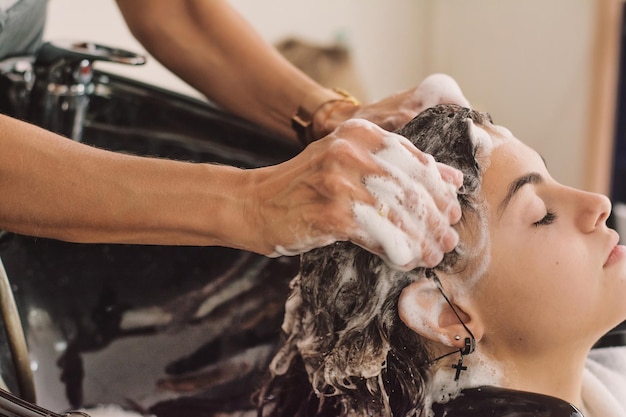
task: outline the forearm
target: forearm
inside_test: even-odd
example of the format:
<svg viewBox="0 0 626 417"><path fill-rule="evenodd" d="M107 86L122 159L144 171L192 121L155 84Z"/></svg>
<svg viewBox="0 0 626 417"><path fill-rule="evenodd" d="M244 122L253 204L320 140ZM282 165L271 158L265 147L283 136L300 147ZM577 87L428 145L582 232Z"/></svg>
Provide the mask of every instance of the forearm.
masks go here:
<svg viewBox="0 0 626 417"><path fill-rule="evenodd" d="M313 94L321 96L312 100L321 102L335 96L333 92L320 86L284 59L273 47L263 40L247 22L223 0L198 1L142 0L118 0L118 4L133 34L154 57L213 101L229 111L287 137L296 138L290 124L297 107Z"/></svg>
<svg viewBox="0 0 626 417"><path fill-rule="evenodd" d="M101 150L74 142L33 126L0 115L0 196L0 228L24 234L77 242L101 242L188 245L219 245L239 247L247 243L233 233L247 230L242 220L244 207L240 193L245 193L247 173L232 167L179 162L161 159L137 157ZM225 229L232 224L240 225L239 229Z"/></svg>

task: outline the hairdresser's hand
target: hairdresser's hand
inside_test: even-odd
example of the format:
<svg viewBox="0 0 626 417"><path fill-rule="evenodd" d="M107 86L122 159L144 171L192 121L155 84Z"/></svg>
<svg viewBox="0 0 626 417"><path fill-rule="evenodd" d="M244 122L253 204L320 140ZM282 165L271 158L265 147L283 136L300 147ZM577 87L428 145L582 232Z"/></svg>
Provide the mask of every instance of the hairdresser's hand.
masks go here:
<svg viewBox="0 0 626 417"><path fill-rule="evenodd" d="M342 124L329 136L308 146L302 153L287 162L275 166L249 171L254 177L251 184L253 206L247 208L248 218L253 222L250 226L266 245L266 253L274 255L294 255L338 241L351 241L382 257L392 266L405 270L420 266L432 267L440 262L445 252L452 250L458 242L458 234L450 227L460 219L461 213L455 192L462 183L461 172L435 162L432 157L419 151L405 138L386 131L365 120L351 120Z"/></svg>
<svg viewBox="0 0 626 417"><path fill-rule="evenodd" d="M380 101L364 106L355 113L354 117L367 119L388 130L393 131L403 126L418 114L425 109L439 104L450 103L467 107L471 106L455 80L446 74L433 74L422 81L418 87L390 96Z"/></svg>
<svg viewBox="0 0 626 417"><path fill-rule="evenodd" d="M453 78L444 74L433 74L424 79L418 87L390 96L374 103L362 105L355 111L353 107L346 106L333 113L334 118L327 121L323 131L330 132L342 121L351 118L361 118L366 119L389 131L393 131L403 126L424 109L440 104L449 103L470 107L470 103L464 96L459 86Z"/></svg>

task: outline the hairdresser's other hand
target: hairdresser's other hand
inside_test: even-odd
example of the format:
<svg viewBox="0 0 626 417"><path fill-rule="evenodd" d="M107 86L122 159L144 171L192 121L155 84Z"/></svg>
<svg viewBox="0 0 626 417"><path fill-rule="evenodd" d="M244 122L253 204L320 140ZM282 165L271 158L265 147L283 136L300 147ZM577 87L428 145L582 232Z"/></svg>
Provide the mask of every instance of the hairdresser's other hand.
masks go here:
<svg viewBox="0 0 626 417"><path fill-rule="evenodd" d="M419 266L433 267L440 262L445 252L452 250L458 242L458 236L451 226L460 219L461 213L455 192L462 183L462 174L453 168L436 163L432 157L421 152L403 137L384 130L365 120L355 119L343 123L330 135L310 145L301 153L292 159L279 165L249 171L250 197L246 210L251 239L260 238L264 242L252 242L250 247L263 248L260 252L273 256L297 254L338 241L351 241L380 256L395 268L406 270Z"/></svg>
<svg viewBox="0 0 626 417"><path fill-rule="evenodd" d="M393 131L403 126L424 109L440 104L449 103L470 107L470 103L464 96L457 82L451 77L445 74L437 73L429 76L422 81L419 86L397 94L392 95L374 103L363 105L356 110L347 106L337 111L334 120L328 120L324 128L324 132L329 132L343 120L350 118L361 118L366 119L389 131ZM345 113L351 110L353 113Z"/></svg>

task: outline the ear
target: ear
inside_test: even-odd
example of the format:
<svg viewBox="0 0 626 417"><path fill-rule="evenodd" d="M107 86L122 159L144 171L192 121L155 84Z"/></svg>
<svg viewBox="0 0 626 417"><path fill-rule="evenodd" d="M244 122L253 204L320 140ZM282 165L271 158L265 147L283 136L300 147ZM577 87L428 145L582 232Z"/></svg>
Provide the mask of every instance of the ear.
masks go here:
<svg viewBox="0 0 626 417"><path fill-rule="evenodd" d="M411 329L427 339L441 343L447 346L452 346L463 350L465 341L469 334L441 293L433 279L421 278L403 289L398 302L399 317ZM482 338L484 331L477 314L474 315L470 300L458 301L451 292L444 289L460 318L478 341ZM459 340L455 340L455 336L459 336Z"/></svg>

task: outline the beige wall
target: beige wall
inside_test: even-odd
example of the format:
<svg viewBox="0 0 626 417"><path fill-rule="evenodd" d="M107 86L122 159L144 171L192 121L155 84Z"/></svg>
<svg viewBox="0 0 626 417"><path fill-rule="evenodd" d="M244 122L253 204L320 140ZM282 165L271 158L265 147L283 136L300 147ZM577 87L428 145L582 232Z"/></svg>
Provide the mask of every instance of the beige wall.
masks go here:
<svg viewBox="0 0 626 417"><path fill-rule="evenodd" d="M424 75L419 71L421 44L425 36L417 36L422 25L415 22L423 17L420 11L423 0L393 0L389 2L381 0L318 0L314 2L301 0L231 0L232 4L255 26L264 38L273 43L288 35L297 35L316 42L332 42L339 38L343 39L353 51L353 56L371 97L380 98L418 83ZM46 39L76 39L100 42L137 51L146 52L134 39L125 26L114 0L50 0L48 23L45 34ZM107 69L127 74L187 93L195 94L187 85L177 80L166 70L152 60L143 68L120 68L116 66L100 65ZM382 21L380 25L369 26L362 22ZM96 16L95 20L87 16Z"/></svg>
<svg viewBox="0 0 626 417"><path fill-rule="evenodd" d="M319 0L231 0L232 4L245 15L268 41L274 42L288 35L297 35L323 43L341 37L351 46L356 64L371 98L378 98L415 85L430 72L447 72L457 79L473 105L491 113L496 122L506 125L520 138L538 150L545 158L556 179L569 185L584 187L591 87L596 3L602 0ZM136 50L142 50L125 28L113 0L51 0L49 23L46 35L49 39L82 39L103 42ZM126 69L122 72L166 87L193 94L192 90L152 61L145 69ZM98 19L84 19L95 14Z"/></svg>
<svg viewBox="0 0 626 417"><path fill-rule="evenodd" d="M584 186L584 153L588 119L589 84L591 75L594 7L592 0L471 0L439 0L431 3L431 46L427 59L427 71L444 71L454 75L473 104L480 109L491 113L495 122L505 125L518 137L539 151L544 157L554 177L559 181L578 187Z"/></svg>

